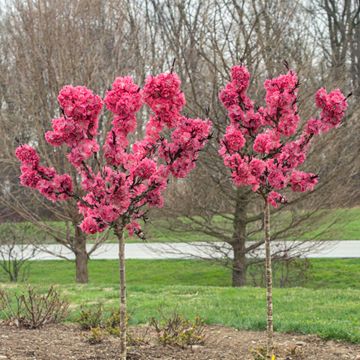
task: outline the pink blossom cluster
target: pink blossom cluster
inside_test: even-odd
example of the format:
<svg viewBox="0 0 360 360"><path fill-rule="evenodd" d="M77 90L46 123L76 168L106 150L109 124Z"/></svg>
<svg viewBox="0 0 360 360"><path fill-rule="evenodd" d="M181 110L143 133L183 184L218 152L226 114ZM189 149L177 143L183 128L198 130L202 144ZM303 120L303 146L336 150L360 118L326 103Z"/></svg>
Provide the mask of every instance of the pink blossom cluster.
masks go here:
<svg viewBox="0 0 360 360"><path fill-rule="evenodd" d="M127 161L127 154L125 151L128 144L127 136L136 130L136 114L140 109L143 103L142 95L139 86L134 83L130 76L116 78L112 86L111 90L108 91L104 100L106 106L114 115L112 123L113 127L108 133L103 147L104 155L108 164L116 166L125 165Z"/></svg>
<svg viewBox="0 0 360 360"><path fill-rule="evenodd" d="M281 135L290 136L296 132L300 119L297 110L297 100L298 80L296 75L293 71L289 71L288 73L273 79L266 80L264 84L266 95L265 99L267 107L259 109L263 116L263 124L268 125Z"/></svg>
<svg viewBox="0 0 360 360"><path fill-rule="evenodd" d="M242 66L234 66L231 71L231 77L232 81L227 84L224 89L220 92L219 97L221 101L228 110L228 114L232 124L235 126L244 126L245 129L250 130L259 126L258 121L258 117L254 115L252 111L254 107L253 103L246 93L246 91L249 85L250 75L247 69Z"/></svg>
<svg viewBox="0 0 360 360"><path fill-rule="evenodd" d="M181 82L178 76L174 73L164 73L154 77L150 75L147 79L143 91L144 101L149 106L156 116L157 120L163 125L167 125L168 127L172 127L176 126L180 113L180 112L185 104L185 97L180 88Z"/></svg>
<svg viewBox="0 0 360 360"><path fill-rule="evenodd" d="M280 136L280 134L274 129L267 129L265 132L258 134L254 142L253 148L257 153L268 154L269 154L275 151L281 147Z"/></svg>
<svg viewBox="0 0 360 360"><path fill-rule="evenodd" d="M208 139L211 128L211 124L210 121L204 121L200 119L193 119L182 117L179 120L178 125L171 135L171 142L168 142L166 139L162 141L159 151L159 155L168 165L170 171L176 178L185 178L191 170L195 168L195 163L198 157L198 153L204 146Z"/></svg>
<svg viewBox="0 0 360 360"><path fill-rule="evenodd" d="M150 76L146 81L144 89L139 91L139 87L133 83L131 78L117 78L112 88L105 97L105 103L108 109L114 113L113 127L108 133L104 147L104 153L108 164L118 166L117 171L107 167L107 173L115 172L115 175L109 176L106 182L99 184L100 173L94 189L92 184L86 188L89 197L83 199L93 207L79 205L83 208L84 221L82 227L84 232L101 231L118 218L126 213L129 217L127 228L130 234L140 234L141 230L138 219L142 217L144 207L163 207L163 193L167 186L169 174L179 177L183 177L194 168L198 153L204 146L208 138L210 130L210 122L197 119L188 119L181 116L180 111L185 103L185 98L180 89L180 81L176 74L161 74L155 77ZM140 109L145 102L153 112L146 126L146 133L144 138L134 143L129 150L127 137L129 133L134 131L136 127L136 114ZM99 193L105 186L108 191ZM166 139L166 130L171 140ZM87 178L87 184L91 184L91 179ZM96 196L91 195L96 192Z"/></svg>
<svg viewBox="0 0 360 360"><path fill-rule="evenodd" d="M219 94L219 98L227 110L230 122L220 144L219 153L223 158L225 166L230 168L233 181L237 186L251 186L252 190L263 195L272 206L276 207L286 201L284 196L276 191L290 187L292 191L298 191L302 192L312 190L319 180L316 174L301 172L297 168L304 163L310 142L314 135L327 132L331 129L340 125L347 107L346 97L337 89L327 94L325 89L321 89L315 94L316 106L322 110L319 118L308 120L301 135L296 137L300 120L297 105L298 101L297 96L299 84L296 74L290 70L287 74L265 81L264 85L266 92L265 100L266 106L255 109L251 100L246 94L249 85L250 77L248 70L242 66L234 66L231 72L231 80Z"/></svg>
<svg viewBox="0 0 360 360"><path fill-rule="evenodd" d="M347 107L347 103L346 99L339 89L333 90L328 95L324 88L322 88L317 91L315 98L316 103L317 107L321 110L320 119L310 119L307 123L305 129L305 134L310 136L328 132L331 129L340 125L345 113Z"/></svg>
<svg viewBox="0 0 360 360"><path fill-rule="evenodd" d="M45 137L46 141L53 146L60 146L64 143L72 149L68 155L68 159L74 166L79 167L85 160L89 158L95 153L99 151L99 146L95 138L98 130L98 117L102 108L102 101L100 97L94 94L86 87L80 86L75 87L68 85L59 92L58 101L64 116L52 120L53 131L46 132Z"/></svg>
<svg viewBox="0 0 360 360"><path fill-rule="evenodd" d="M56 173L55 168L48 168L40 165L40 158L35 149L28 145L21 145L16 150L16 157L21 161L21 170L20 183L24 186L32 188L37 190L48 199L54 202L57 201L67 200L71 196L73 188L71 177L67 174L60 175Z"/></svg>
<svg viewBox="0 0 360 360"><path fill-rule="evenodd" d="M53 120L53 131L46 132L46 139L52 146L59 146L64 143L71 148L68 158L81 176L81 188L85 195L77 196L79 211L84 217L80 228L87 233L101 232L118 221L132 234L142 235L139 220L145 217L146 207L162 207L164 202L163 194L171 174L177 177L185 177L194 167L199 154L209 138L211 124L209 120L193 119L182 116L180 112L186 101L180 87L181 83L177 74L170 73L148 77L142 90L133 81L131 77L119 77L115 79L111 89L107 91L104 102L108 110L113 114L112 127L106 135L102 149L106 165L100 165L99 146L96 140L99 116L102 106L102 100L86 88L67 86L61 90L58 99L64 114L63 118ZM48 169L44 178L39 175L39 155L25 145L17 149L17 157L23 162L21 179L21 183L26 186L35 187L51 200L65 199L74 196L70 176L51 174L52 169ZM148 105L152 113L146 125L145 137L131 145L128 136L136 130L136 115L144 104ZM85 161L96 154L94 169ZM31 181L27 180L30 171L35 172ZM53 190L43 188L46 180Z"/></svg>

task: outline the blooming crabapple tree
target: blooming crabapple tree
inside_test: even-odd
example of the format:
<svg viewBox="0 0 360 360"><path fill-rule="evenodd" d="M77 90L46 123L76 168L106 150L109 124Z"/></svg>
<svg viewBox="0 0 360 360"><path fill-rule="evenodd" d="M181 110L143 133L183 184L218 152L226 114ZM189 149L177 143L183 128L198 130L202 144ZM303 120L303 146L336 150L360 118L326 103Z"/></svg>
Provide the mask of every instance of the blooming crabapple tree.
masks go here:
<svg viewBox="0 0 360 360"><path fill-rule="evenodd" d="M23 145L17 148L16 155L21 162L21 172L20 181L22 185L35 189L51 201L65 201L71 198L76 198L79 211L84 217L80 226L83 232L92 234L113 228L119 242L121 359L126 359L126 290L125 285L124 230L141 237L142 233L139 220L145 219L148 207L162 207L164 200L163 195L171 175L177 178L184 178L195 167L199 152L203 148L210 136L211 124L209 120L193 119L182 116L180 112L185 104L185 98L180 89L181 84L177 75L171 72L148 77L143 89L134 83L131 77L117 77L103 100L84 86L65 86L60 92L58 98L62 116L52 120L52 130L45 133L46 142L55 147L66 145L69 149L67 159L77 171L78 176L73 179L67 174L58 174L55 169L42 165L35 149L28 145ZM130 144L129 135L135 132L137 126L136 115L145 103L153 112L146 126L144 138ZM98 125L103 103L113 115L112 125L101 148L97 140L99 134ZM76 195L74 188L74 182L81 182L82 193Z"/></svg>
<svg viewBox="0 0 360 360"><path fill-rule="evenodd" d="M313 190L318 181L318 175L299 170L299 166L305 162L312 139L318 135L323 134L340 125L347 107L347 101L339 89L327 93L323 88L316 93L315 100L316 105L320 110L320 115L307 121L302 131L299 130L300 117L298 111L298 94L299 82L296 73L290 70L287 74L265 81L264 85L266 92L265 100L266 106L256 107L253 102L247 95L250 77L248 70L243 66L234 66L231 71L231 80L220 93L219 97L228 112L230 123L220 143L219 153L223 159L225 166L230 169L233 183L237 186L250 186L255 193L260 194L264 201L264 217L267 299L267 353L271 357L273 350L272 286L271 254L270 249L270 212L269 205L276 207L286 202L285 196L280 192L288 188L296 192L304 192Z"/></svg>

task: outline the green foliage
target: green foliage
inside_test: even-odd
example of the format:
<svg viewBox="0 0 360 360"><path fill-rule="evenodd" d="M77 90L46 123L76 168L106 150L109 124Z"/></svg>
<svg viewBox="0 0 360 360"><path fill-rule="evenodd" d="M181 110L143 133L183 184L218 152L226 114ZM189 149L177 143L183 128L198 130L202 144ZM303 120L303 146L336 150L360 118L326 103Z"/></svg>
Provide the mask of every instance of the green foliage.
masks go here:
<svg viewBox="0 0 360 360"><path fill-rule="evenodd" d="M112 308L105 311L102 303L96 303L90 307L82 305L80 307L80 313L76 320L82 330L90 331L88 337L88 341L92 344L97 344L102 342L106 336L110 335L116 337L120 337L120 329L119 325L120 321L120 313L118 309ZM130 329L127 330L127 343L130 345L143 344L148 342L143 337L134 337ZM129 318L128 316L127 321L128 323Z"/></svg>
<svg viewBox="0 0 360 360"><path fill-rule="evenodd" d="M284 345L280 346L275 344L274 353L274 360L283 360L281 359L290 360L305 360L304 354L302 346L292 345L288 346ZM260 346L262 345L251 348L249 352L252 356L253 360L268 360L266 346Z"/></svg>
<svg viewBox="0 0 360 360"><path fill-rule="evenodd" d="M161 313L161 319L151 318L150 320L150 324L156 331L159 343L165 346L167 345L183 347L200 344L201 346L204 342L204 324L200 317L198 316L192 321L185 318L177 312L173 312L170 316L165 316Z"/></svg>
<svg viewBox="0 0 360 360"><path fill-rule="evenodd" d="M98 327L94 327L89 329L90 331L89 335L87 337L88 342L93 345L98 344L103 342L107 335L105 331L102 328Z"/></svg>
<svg viewBox="0 0 360 360"><path fill-rule="evenodd" d="M115 309L111 309L110 312L110 314L105 321L105 327L107 332L111 335L119 337L120 335L120 330L119 326L120 320L120 311ZM127 318L126 321L128 323L129 318ZM129 334L130 333L126 334L129 335Z"/></svg>
<svg viewBox="0 0 360 360"><path fill-rule="evenodd" d="M84 330L89 330L93 328L98 328L103 326L103 305L99 303L86 308L84 305L81 305L79 317L77 321L79 324L81 329Z"/></svg>

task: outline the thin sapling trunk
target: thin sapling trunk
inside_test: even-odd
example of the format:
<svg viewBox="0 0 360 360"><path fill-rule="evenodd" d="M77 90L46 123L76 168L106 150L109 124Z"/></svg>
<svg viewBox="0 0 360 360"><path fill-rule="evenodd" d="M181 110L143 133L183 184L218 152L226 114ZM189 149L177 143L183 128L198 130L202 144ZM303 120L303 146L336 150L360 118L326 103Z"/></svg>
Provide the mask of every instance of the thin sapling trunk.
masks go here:
<svg viewBox="0 0 360 360"><path fill-rule="evenodd" d="M120 301L119 318L120 340L120 360L126 360L127 354L127 344L126 340L127 334L127 323L126 300L126 284L125 261L125 246L124 233L123 228L116 224L115 233L118 239L118 243L119 247L118 249L119 263L119 274L120 284L119 289Z"/></svg>
<svg viewBox="0 0 360 360"><path fill-rule="evenodd" d="M270 211L269 204L266 197L265 199L264 206L264 225L265 247L265 261L266 283L266 289L267 311L267 357L271 360L273 353L273 313L272 290L272 267L271 258L270 235Z"/></svg>

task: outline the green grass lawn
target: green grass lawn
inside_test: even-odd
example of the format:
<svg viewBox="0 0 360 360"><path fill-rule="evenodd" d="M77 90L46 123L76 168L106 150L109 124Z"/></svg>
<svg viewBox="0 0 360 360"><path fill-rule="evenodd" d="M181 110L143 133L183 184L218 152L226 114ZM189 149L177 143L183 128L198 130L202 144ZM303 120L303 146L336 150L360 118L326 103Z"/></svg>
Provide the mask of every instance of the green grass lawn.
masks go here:
<svg viewBox="0 0 360 360"><path fill-rule="evenodd" d="M159 316L159 312L168 313L176 311L189 319L199 315L209 324L221 324L241 329L265 330L265 289L249 287L235 289L230 287L230 270L205 262L193 260L127 260L128 304L132 324L145 323L153 316ZM360 260L333 260L311 260L311 268L309 278L302 288L274 288L274 322L276 331L310 334L317 334L322 337L360 343L360 308L359 304L360 294ZM76 321L80 305L84 304L88 306L101 302L107 309L116 306L118 301L118 273L117 262L112 260L92 260L90 264L90 283L86 285L78 285L73 283L74 275L73 263L63 261L37 261L32 263L29 282L44 290L52 284L56 284L61 292L68 298L72 305L68 321ZM0 286L16 291L24 285L2 283Z"/></svg>
<svg viewBox="0 0 360 360"><path fill-rule="evenodd" d="M162 286L182 285L187 286L204 286L227 287L231 286L231 270L218 264L199 260L127 260L127 281L129 285ZM360 259L309 259L310 267L307 273L307 280L293 279L292 286L296 286L300 284L304 287L314 289L323 288L346 289L355 289L360 290ZM71 285L75 277L74 263L63 260L53 261L32 261L30 265L30 273L29 282L33 284L53 284ZM91 260L89 263L90 285L95 286L115 286L118 282L118 260ZM5 277L0 272L0 281L6 281ZM275 285L279 273L275 271ZM259 265L254 271L262 271ZM248 285L251 286L252 282L250 278ZM248 271L253 271L251 267Z"/></svg>

